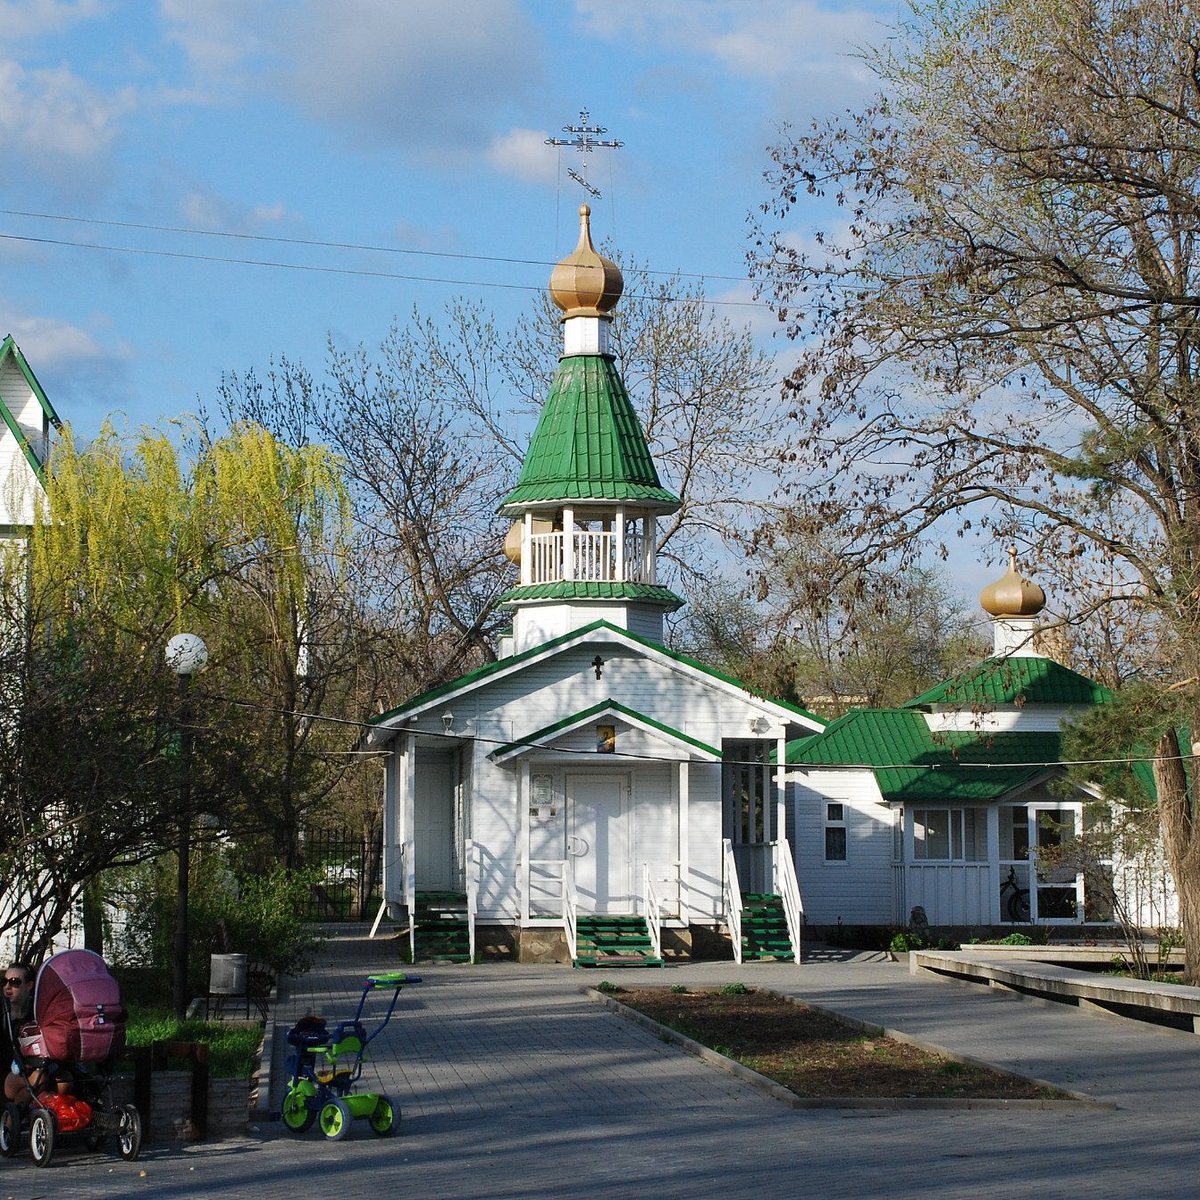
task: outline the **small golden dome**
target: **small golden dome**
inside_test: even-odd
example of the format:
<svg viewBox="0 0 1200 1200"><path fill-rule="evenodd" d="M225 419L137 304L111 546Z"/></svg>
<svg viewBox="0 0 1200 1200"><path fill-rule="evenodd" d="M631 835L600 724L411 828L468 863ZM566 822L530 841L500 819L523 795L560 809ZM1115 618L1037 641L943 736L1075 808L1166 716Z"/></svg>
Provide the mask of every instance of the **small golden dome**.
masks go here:
<svg viewBox="0 0 1200 1200"><path fill-rule="evenodd" d="M985 587L981 592L980 601L985 611L995 618L1030 617L1037 615L1045 605L1046 600L1044 591L1040 586L1022 577L1016 569L1016 547L1009 547L1009 569L1003 577Z"/></svg>
<svg viewBox="0 0 1200 1200"><path fill-rule="evenodd" d="M590 233L590 207L584 203L579 210L581 220L579 241L574 252L556 265L551 275L549 290L552 300L564 313L563 319L578 316L608 316L619 300L623 290L623 276L615 263L599 254L592 244Z"/></svg>

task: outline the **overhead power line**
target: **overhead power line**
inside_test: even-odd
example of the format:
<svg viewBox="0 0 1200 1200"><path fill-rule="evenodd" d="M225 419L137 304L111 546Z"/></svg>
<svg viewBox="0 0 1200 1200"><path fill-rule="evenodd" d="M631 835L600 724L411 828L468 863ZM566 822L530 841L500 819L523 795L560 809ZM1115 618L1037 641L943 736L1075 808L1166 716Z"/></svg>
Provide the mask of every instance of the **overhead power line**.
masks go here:
<svg viewBox="0 0 1200 1200"><path fill-rule="evenodd" d="M535 258L521 258L408 248L387 245L216 230L199 227L170 225L86 217L75 215L0 208L0 215L65 223L140 231L345 251L352 251L475 262L550 267L557 265L553 261ZM674 277L740 283L750 283L745 276L648 269L639 273L666 278ZM48 240L12 234L8 236L18 240ZM92 244L67 241L58 244L88 247ZM213 261L244 262L238 259L213 258ZM252 265L280 265L262 264L250 259ZM396 276L400 278L424 278L417 276ZM121 249L113 247L96 247L106 249ZM141 253L154 253L148 249Z"/></svg>

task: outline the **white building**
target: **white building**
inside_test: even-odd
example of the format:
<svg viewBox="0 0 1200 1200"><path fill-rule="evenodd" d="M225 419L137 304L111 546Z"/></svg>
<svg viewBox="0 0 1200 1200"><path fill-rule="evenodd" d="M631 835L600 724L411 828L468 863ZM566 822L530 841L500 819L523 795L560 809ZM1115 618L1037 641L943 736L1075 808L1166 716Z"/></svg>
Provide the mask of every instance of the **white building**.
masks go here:
<svg viewBox="0 0 1200 1200"><path fill-rule="evenodd" d="M498 661L415 698L376 719L370 741L386 748L385 897L394 910L407 912L417 952L426 929L458 929L464 941L446 953L470 954L476 930L495 952L588 960L633 953L650 960L704 943L740 920L743 892L773 894L778 901L747 901L746 953L792 954L799 939L798 899L786 840L781 760L787 742L822 729L822 720L664 647L663 616L683 603L656 576L656 521L679 505L662 485L609 348L611 314L624 285L617 267L594 250L584 205L578 249L554 269L549 292L563 312L564 353L516 486L500 506L514 520L505 549L520 568L519 582L503 598L514 620ZM760 934L754 922L763 906L775 910Z"/></svg>

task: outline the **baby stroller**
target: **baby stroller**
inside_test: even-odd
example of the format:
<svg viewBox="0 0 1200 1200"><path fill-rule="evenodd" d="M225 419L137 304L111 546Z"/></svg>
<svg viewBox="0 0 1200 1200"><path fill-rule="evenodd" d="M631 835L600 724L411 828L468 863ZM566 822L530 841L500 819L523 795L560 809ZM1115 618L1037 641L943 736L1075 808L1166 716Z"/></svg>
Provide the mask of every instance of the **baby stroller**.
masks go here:
<svg viewBox="0 0 1200 1200"><path fill-rule="evenodd" d="M353 1089L362 1074L368 1044L384 1030L390 1020L403 985L421 982L420 977L392 971L366 978L355 1016L329 1029L322 1017L304 1016L285 1036L292 1050L287 1063L289 1079L280 1114L286 1128L297 1135L308 1130L316 1119L323 1135L330 1140L344 1139L354 1118L366 1118L375 1134L388 1137L399 1126L400 1112L390 1097L381 1093L353 1093ZM376 988L394 988L389 1008L376 1027L368 1034L361 1020L368 995Z"/></svg>
<svg viewBox="0 0 1200 1200"><path fill-rule="evenodd" d="M116 1136L119 1155L126 1160L137 1159L141 1144L141 1120L135 1105L112 1101L111 1063L124 1050L126 1019L118 984L102 958L92 951L77 949L56 953L41 966L36 978L33 1009L34 1021L15 1030L16 1063L30 1097L24 1102L6 1103L0 1115L0 1155L14 1156L23 1131L27 1128L30 1152L36 1166L49 1166L58 1135L80 1133L89 1149L98 1149L110 1134Z"/></svg>

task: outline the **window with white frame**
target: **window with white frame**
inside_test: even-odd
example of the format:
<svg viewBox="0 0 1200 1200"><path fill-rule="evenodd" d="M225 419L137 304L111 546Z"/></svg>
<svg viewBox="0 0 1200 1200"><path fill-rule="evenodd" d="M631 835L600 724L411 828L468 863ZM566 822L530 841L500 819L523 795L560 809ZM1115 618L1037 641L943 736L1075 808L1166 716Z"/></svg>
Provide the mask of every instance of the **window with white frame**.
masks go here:
<svg viewBox="0 0 1200 1200"><path fill-rule="evenodd" d="M977 862L986 860L986 822L983 810L971 808L928 808L913 810L913 856L915 861Z"/></svg>
<svg viewBox="0 0 1200 1200"><path fill-rule="evenodd" d="M847 807L842 801L826 801L825 806L824 831L824 857L826 862L847 862Z"/></svg>

